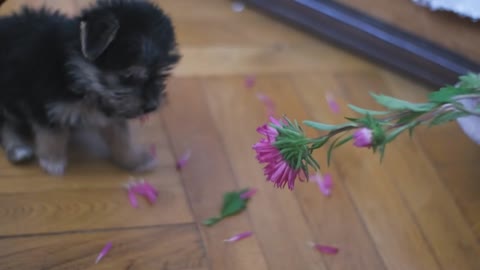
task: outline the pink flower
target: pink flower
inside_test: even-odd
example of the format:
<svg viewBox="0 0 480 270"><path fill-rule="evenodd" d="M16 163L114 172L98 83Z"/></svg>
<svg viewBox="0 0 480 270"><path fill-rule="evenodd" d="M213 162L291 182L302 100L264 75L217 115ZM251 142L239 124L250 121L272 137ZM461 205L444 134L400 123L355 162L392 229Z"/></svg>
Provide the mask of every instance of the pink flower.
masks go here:
<svg viewBox="0 0 480 270"><path fill-rule="evenodd" d="M354 144L355 146L360 147L371 147L373 143L373 131L370 129L364 127L359 129L353 134Z"/></svg>
<svg viewBox="0 0 480 270"><path fill-rule="evenodd" d="M298 160L288 161L286 160L279 149L274 145L277 141L280 134L277 129L267 124L257 128L257 132L265 136L260 141L253 145L253 149L257 152L256 158L261 163L266 163L264 169L264 173L267 177L267 181L273 182L275 187L283 188L287 185L290 190L293 190L295 181L301 171L301 168L295 168L290 164L298 164ZM272 117L270 117L271 124L283 128L287 127L287 124ZM298 154L293 156L298 157Z"/></svg>
<svg viewBox="0 0 480 270"><path fill-rule="evenodd" d="M135 208L138 208L138 201L136 197L136 195L144 196L149 202L150 204L154 204L157 200L158 196L158 190L153 186L149 183L142 179L141 181L132 181L125 185L127 192L130 204Z"/></svg>

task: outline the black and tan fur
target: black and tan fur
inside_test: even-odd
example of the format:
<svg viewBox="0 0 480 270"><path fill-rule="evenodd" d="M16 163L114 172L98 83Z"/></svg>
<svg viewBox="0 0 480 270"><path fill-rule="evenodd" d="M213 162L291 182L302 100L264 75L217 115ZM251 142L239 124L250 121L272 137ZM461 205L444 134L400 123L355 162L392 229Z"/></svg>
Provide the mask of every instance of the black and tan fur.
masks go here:
<svg viewBox="0 0 480 270"><path fill-rule="evenodd" d="M9 160L14 163L21 163L37 157L41 167L51 174L63 174L67 165L67 146L70 136L79 129L89 129L98 131L110 147L112 160L124 168L132 170L146 170L155 166L155 160L144 150L138 148L131 137L127 121L158 109L163 99L166 80L171 70L180 58L177 48L173 26L168 16L158 7L146 1L122 0L101 0L83 11L76 18L69 18L59 13L45 9L37 10L26 8L16 14L0 18L0 133L2 145Z"/></svg>

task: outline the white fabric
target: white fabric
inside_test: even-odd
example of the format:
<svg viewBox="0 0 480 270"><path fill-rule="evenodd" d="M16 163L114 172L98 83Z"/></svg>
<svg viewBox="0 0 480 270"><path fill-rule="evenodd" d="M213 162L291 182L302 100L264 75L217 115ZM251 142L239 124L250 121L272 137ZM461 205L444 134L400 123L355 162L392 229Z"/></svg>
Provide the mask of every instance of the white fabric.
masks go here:
<svg viewBox="0 0 480 270"><path fill-rule="evenodd" d="M468 116L466 117L458 118L457 121L460 126L466 135L472 139L475 142L480 145L480 117L478 116ZM469 100L463 100L461 102L466 109L470 110L474 110L478 103L477 101Z"/></svg>
<svg viewBox="0 0 480 270"><path fill-rule="evenodd" d="M480 0L411 0L416 4L427 7L434 11L439 10L450 11L456 13L461 16L470 18L475 21L480 20Z"/></svg>

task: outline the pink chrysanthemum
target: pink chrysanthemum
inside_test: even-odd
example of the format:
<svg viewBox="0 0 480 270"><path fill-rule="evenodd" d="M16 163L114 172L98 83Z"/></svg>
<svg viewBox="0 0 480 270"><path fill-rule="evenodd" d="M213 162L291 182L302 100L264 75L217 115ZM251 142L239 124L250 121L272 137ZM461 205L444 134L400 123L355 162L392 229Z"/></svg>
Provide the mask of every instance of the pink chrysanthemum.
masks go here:
<svg viewBox="0 0 480 270"><path fill-rule="evenodd" d="M260 141L253 145L253 148L257 153L256 157L260 163L266 163L264 170L267 180L273 182L275 187L284 188L286 185L291 191L294 187L295 181L298 177L301 181L305 181L299 174L306 171L306 166L304 162L304 158L309 155L306 147L303 147L307 140L304 136L299 127L292 124L286 121L280 121L270 116L271 123L266 124L258 128L257 132L265 136Z"/></svg>
<svg viewBox="0 0 480 270"><path fill-rule="evenodd" d="M373 131L371 129L363 127L359 129L353 134L354 144L357 147L370 147L373 145L374 137Z"/></svg>

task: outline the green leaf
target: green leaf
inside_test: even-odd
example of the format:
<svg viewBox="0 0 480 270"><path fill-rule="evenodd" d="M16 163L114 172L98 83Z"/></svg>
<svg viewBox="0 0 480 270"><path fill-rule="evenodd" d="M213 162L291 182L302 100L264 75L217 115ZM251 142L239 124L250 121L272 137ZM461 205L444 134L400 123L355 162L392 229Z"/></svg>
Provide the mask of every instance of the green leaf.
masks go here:
<svg viewBox="0 0 480 270"><path fill-rule="evenodd" d="M409 112L408 114L398 119L396 123L397 125L401 125L406 124L413 121L415 119L420 116L424 114L424 112Z"/></svg>
<svg viewBox="0 0 480 270"><path fill-rule="evenodd" d="M430 127L432 126L439 125L455 120L460 117L469 115L467 113L459 111L452 111L450 112L449 112L437 115L435 118L433 118L429 125Z"/></svg>
<svg viewBox="0 0 480 270"><path fill-rule="evenodd" d="M335 130L340 128L349 127L353 127L355 126L349 123L348 124L336 125L331 125L319 123L307 120L306 120L302 122L304 124L315 129L321 130L325 130L330 131Z"/></svg>
<svg viewBox="0 0 480 270"><path fill-rule="evenodd" d="M442 88L441 88L437 91L430 93L428 97L429 101L432 102L440 104L448 103L452 101L452 97L458 96L461 95L470 94L475 92L475 89L462 87L458 88L453 86L447 86Z"/></svg>
<svg viewBox="0 0 480 270"><path fill-rule="evenodd" d="M246 202L239 196L244 192L248 190L249 189L238 192L230 192L225 194L224 197L223 204L221 212L221 216L224 217L228 216L233 215L245 209L246 205Z"/></svg>
<svg viewBox="0 0 480 270"><path fill-rule="evenodd" d="M315 149L317 149L321 147L327 142L328 142L328 141L330 137L326 136L324 137L322 137L321 140L317 141L312 144L312 148Z"/></svg>
<svg viewBox="0 0 480 270"><path fill-rule="evenodd" d="M392 132L388 134L386 139L385 142L386 143L388 143L392 141L399 135L404 131L408 129L416 124L416 122L413 122L409 124L398 128Z"/></svg>
<svg viewBox="0 0 480 270"><path fill-rule="evenodd" d="M391 112L383 111L378 111L365 109L358 107L354 105L349 104L348 107L354 111L360 114L380 115L384 115L389 113Z"/></svg>
<svg viewBox="0 0 480 270"><path fill-rule="evenodd" d="M333 149L334 149L337 142L341 138L345 135L344 134L340 136L339 136L331 143L327 152L327 166L330 166L331 161L331 157Z"/></svg>
<svg viewBox="0 0 480 270"><path fill-rule="evenodd" d="M416 127L421 124L419 123L421 122L416 122L416 124L411 126L410 128L409 126L409 137L412 138L413 136L413 132L415 128Z"/></svg>
<svg viewBox="0 0 480 270"><path fill-rule="evenodd" d="M376 102L385 107L391 110L408 110L418 112L424 112L429 111L435 107L435 104L429 103L413 103L388 96L382 95L378 95L371 93L372 97L376 100Z"/></svg>
<svg viewBox="0 0 480 270"><path fill-rule="evenodd" d="M387 145L383 144L378 147L380 149L378 150L380 153L380 162L382 163L384 158L386 146Z"/></svg>
<svg viewBox="0 0 480 270"><path fill-rule="evenodd" d="M203 221L202 223L207 226L211 226L217 223L222 220L226 217L234 215L239 213L245 209L248 200L245 200L240 197L240 195L249 189L244 189L237 192L229 192L224 194L222 207L221 212L219 216L209 218Z"/></svg>
<svg viewBox="0 0 480 270"><path fill-rule="evenodd" d="M459 82L459 86L463 88L474 89L480 89L480 74L470 73L467 74L459 77L460 81Z"/></svg>

